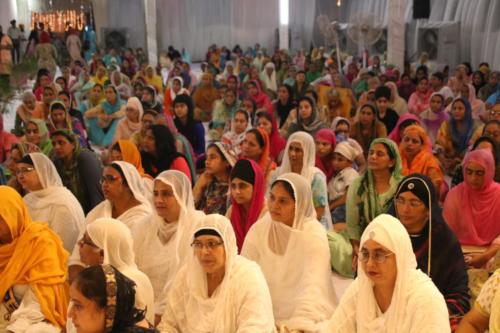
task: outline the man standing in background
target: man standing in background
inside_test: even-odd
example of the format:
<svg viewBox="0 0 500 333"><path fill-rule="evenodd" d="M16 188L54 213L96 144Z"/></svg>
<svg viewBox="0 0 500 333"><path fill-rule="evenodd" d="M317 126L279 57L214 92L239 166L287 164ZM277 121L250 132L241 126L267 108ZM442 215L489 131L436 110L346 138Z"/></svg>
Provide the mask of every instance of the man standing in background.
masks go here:
<svg viewBox="0 0 500 333"><path fill-rule="evenodd" d="M20 53L21 35L22 35L21 31L16 25L16 20L11 20L10 22L11 26L8 30L7 33L8 35L11 39L13 45L12 52L12 59L14 63L14 64L18 64L20 61Z"/></svg>

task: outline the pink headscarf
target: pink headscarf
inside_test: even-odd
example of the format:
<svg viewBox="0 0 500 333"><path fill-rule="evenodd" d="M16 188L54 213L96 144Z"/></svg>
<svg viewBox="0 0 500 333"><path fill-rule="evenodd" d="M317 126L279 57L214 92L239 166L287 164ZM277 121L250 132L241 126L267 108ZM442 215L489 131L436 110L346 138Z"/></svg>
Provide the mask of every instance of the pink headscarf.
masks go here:
<svg viewBox="0 0 500 333"><path fill-rule="evenodd" d="M13 144L18 142L17 137L14 135L10 133L4 131L4 121L3 114L0 113L0 163L3 163L7 158L10 153Z"/></svg>
<svg viewBox="0 0 500 333"><path fill-rule="evenodd" d="M265 108L267 109L265 110L272 114L273 110L272 103L268 95L263 92L261 86L259 82L255 80L251 81L250 82L256 86L258 92L256 96L253 96L249 95L249 96L255 103L257 107L257 109Z"/></svg>
<svg viewBox="0 0 500 333"><path fill-rule="evenodd" d="M246 222L244 219L242 208L235 200L235 199L231 197L231 215L230 219L236 236L238 251L241 251L245 237L251 227L258 219L264 205L265 185L264 176L261 168L254 160L244 159L237 162L237 163L241 163L240 161L248 161L253 169L254 177L252 198L249 209L247 213Z"/></svg>
<svg viewBox="0 0 500 333"><path fill-rule="evenodd" d="M327 182L333 177L334 173L334 169L331 162L331 157L326 160L322 160L317 154L316 156L316 160L315 164L325 175L327 179ZM321 139L321 140L329 142L332 146L332 153L335 148L336 142L336 135L332 129L320 129L316 134L315 140Z"/></svg>
<svg viewBox="0 0 500 333"><path fill-rule="evenodd" d="M400 132L400 125L404 122L408 120L415 120L417 124L421 125L421 121L419 117L411 113L407 113L400 116L396 125L393 130L392 130L388 136L388 138L395 142L398 146L401 142L402 137L401 137L403 133Z"/></svg>
<svg viewBox="0 0 500 333"><path fill-rule="evenodd" d="M491 151L484 149L477 149L466 154L463 164L464 172L464 178L466 178L466 167L473 162L479 164L485 169L484 182L483 186L479 189L474 189L465 181L453 188L448 194L444 203L443 216L450 227L454 232L462 245L483 246L489 246L500 234L500 184L494 182L495 164Z"/></svg>

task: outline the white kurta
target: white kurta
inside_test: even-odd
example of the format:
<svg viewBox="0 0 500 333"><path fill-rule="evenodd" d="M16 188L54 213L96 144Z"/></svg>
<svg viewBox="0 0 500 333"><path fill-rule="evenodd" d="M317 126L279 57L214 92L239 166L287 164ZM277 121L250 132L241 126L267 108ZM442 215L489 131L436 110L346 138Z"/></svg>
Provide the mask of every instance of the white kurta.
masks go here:
<svg viewBox="0 0 500 333"><path fill-rule="evenodd" d="M211 297L208 297L206 275L193 252L185 265L176 276L168 294L166 309L159 327L160 331L166 333L207 333L270 333L275 331L271 300L265 279L258 265L238 255L235 234L228 219L216 214L205 216L199 228L215 230L222 238L226 253L225 272L223 280Z"/></svg>
<svg viewBox="0 0 500 333"><path fill-rule="evenodd" d="M424 332L435 333L445 333L450 332L450 327L447 307L444 298L428 276L416 268L417 264L408 233L399 220L389 215L383 214L374 219L365 230L361 238L360 249L368 239L386 248L394 254L397 268L397 275L390 305L384 313L380 310L373 292L374 284L365 272L362 264L358 262L358 277L350 286L342 298L338 307L331 319L325 332L346 333L397 333L401 332L416 333Z"/></svg>
<svg viewBox="0 0 500 333"><path fill-rule="evenodd" d="M273 310L275 319L278 326L285 326L290 330L299 330L311 332L321 331L325 324L332 314L336 302L335 295L331 281L330 253L325 230L316 219L316 215L312 202L312 196L308 181L302 176L292 173L287 173L278 178L289 183L293 187L296 199L294 226L290 227L281 222L273 221L268 213L254 224L247 234L242 251L242 255L258 263L263 272L270 290L273 303Z"/></svg>
<svg viewBox="0 0 500 333"><path fill-rule="evenodd" d="M82 207L76 198L68 189L64 187L61 179L53 163L48 157L41 153L31 153L30 156L33 161L35 169L37 173L43 189L29 193L23 198L33 220L36 221L47 222L49 226L62 240L64 247L67 251L72 251L75 245L79 235L83 229L85 216Z"/></svg>

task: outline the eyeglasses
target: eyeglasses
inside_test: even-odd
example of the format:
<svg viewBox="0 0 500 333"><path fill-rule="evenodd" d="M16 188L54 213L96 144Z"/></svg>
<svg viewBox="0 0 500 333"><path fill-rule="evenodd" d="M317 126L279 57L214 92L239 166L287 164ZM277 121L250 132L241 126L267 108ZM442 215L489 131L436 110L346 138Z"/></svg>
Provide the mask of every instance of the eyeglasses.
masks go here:
<svg viewBox="0 0 500 333"><path fill-rule="evenodd" d="M212 251L217 247L222 245L224 243L221 241L219 242L215 241L210 241L206 243L201 242L197 241L194 241L191 245L192 248L197 252L199 252L203 250L203 248L207 248L207 250Z"/></svg>
<svg viewBox="0 0 500 333"><path fill-rule="evenodd" d="M423 205L423 202L420 201L415 199L409 200L408 201L403 198L398 197L394 200L396 204L396 205L403 206L407 204L407 203L413 208L417 208Z"/></svg>
<svg viewBox="0 0 500 333"><path fill-rule="evenodd" d="M21 168L16 171L16 175L19 176L24 174L28 172L34 171L36 169L33 167L29 167L25 168Z"/></svg>
<svg viewBox="0 0 500 333"><path fill-rule="evenodd" d="M386 258L394 254L395 253L387 253L380 251L376 251L372 254L371 255L369 251L363 250L359 252L358 260L363 263L367 263L370 257L375 261L375 262L380 264L385 262Z"/></svg>
<svg viewBox="0 0 500 333"><path fill-rule="evenodd" d="M105 183L113 183L120 179L120 177L118 176L114 177L116 176L109 175L105 175L101 177L100 183L101 185Z"/></svg>

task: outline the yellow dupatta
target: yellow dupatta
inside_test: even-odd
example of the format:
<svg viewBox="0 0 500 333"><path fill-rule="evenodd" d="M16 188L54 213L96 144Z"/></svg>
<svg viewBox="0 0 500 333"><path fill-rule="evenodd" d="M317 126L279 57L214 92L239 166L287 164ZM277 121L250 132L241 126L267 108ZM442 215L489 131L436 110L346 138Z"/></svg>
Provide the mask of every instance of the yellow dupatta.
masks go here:
<svg viewBox="0 0 500 333"><path fill-rule="evenodd" d="M66 265L69 254L64 250L62 242L56 234L44 223L33 222L21 197L15 190L7 186L0 186L0 216L7 225L11 232L12 242L0 246L0 293L2 297L14 284L22 284L29 285L36 296L46 320L60 328L65 327L67 307L69 300L69 289L66 281L67 277Z"/></svg>

